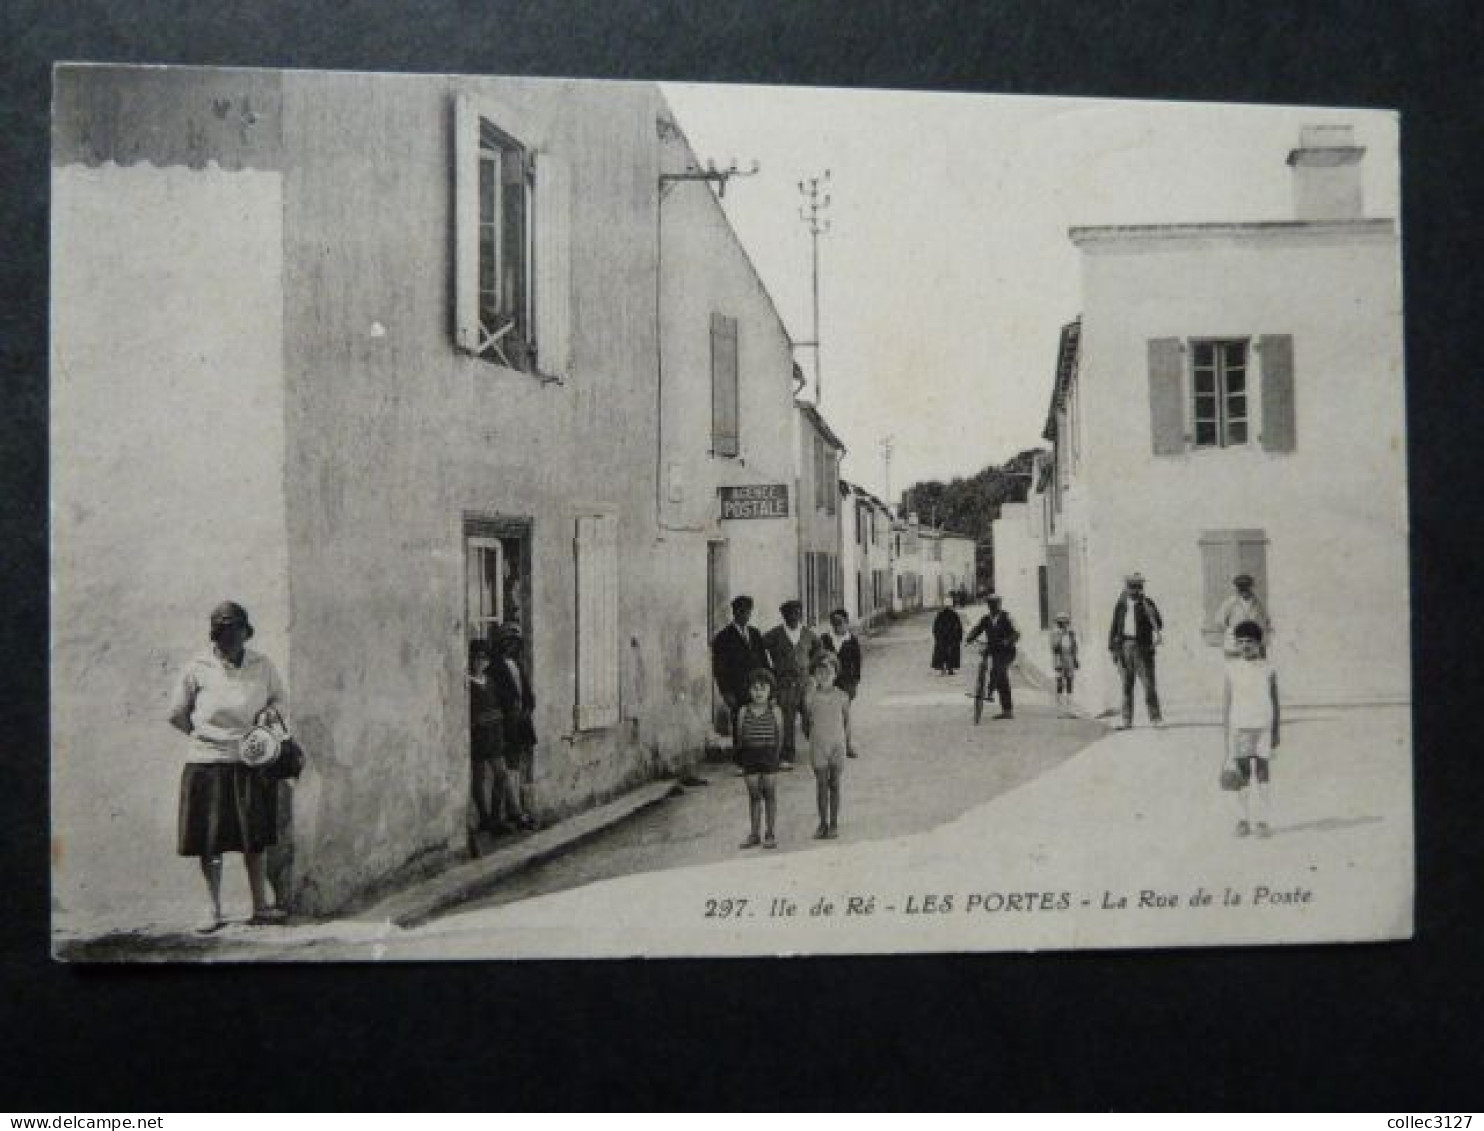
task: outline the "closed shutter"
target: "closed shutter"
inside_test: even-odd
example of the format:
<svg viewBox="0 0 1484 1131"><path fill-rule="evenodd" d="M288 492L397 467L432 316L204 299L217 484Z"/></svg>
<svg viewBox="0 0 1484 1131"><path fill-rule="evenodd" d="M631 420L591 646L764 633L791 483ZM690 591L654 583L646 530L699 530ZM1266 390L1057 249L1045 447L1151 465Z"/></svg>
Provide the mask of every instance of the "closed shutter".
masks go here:
<svg viewBox="0 0 1484 1131"><path fill-rule="evenodd" d="M478 277L479 235L479 113L468 95L457 95L454 101L455 214L454 219L455 277L455 340L460 349L477 354L479 349L479 281Z"/></svg>
<svg viewBox="0 0 1484 1131"><path fill-rule="evenodd" d="M581 516L577 521L576 541L577 607L577 700L574 722L578 730L589 730L617 724L619 715L617 518L611 515Z"/></svg>
<svg viewBox="0 0 1484 1131"><path fill-rule="evenodd" d="M1235 532L1235 568L1232 576L1242 573L1250 574L1254 581L1254 592L1263 602L1270 618L1272 614L1266 570L1266 555L1268 539L1262 530L1242 530ZM1233 591L1228 578L1228 592Z"/></svg>
<svg viewBox="0 0 1484 1131"><path fill-rule="evenodd" d="M715 454L725 456L739 455L738 350L738 324L735 318L713 313L711 317L712 415L712 449Z"/></svg>
<svg viewBox="0 0 1484 1131"><path fill-rule="evenodd" d="M1164 338L1148 340L1149 385L1153 454L1158 455L1180 454L1186 450L1183 359L1180 339Z"/></svg>
<svg viewBox="0 0 1484 1131"><path fill-rule="evenodd" d="M1202 576L1203 610L1201 631L1207 644L1220 644L1222 637L1222 629L1218 621L1219 608L1231 590L1231 579L1236 573L1236 549L1232 531L1206 531L1199 538Z"/></svg>
<svg viewBox="0 0 1484 1131"><path fill-rule="evenodd" d="M1051 619L1063 612L1070 612L1071 597L1070 588L1070 560L1069 547L1065 544L1055 544L1046 546L1048 582L1047 588L1048 604L1046 622L1049 627Z"/></svg>
<svg viewBox="0 0 1484 1131"><path fill-rule="evenodd" d="M534 263L536 364L542 375L565 379L571 372L571 232L570 176L566 165L560 158L543 151L535 162L534 209Z"/></svg>
<svg viewBox="0 0 1484 1131"><path fill-rule="evenodd" d="M1293 340L1291 335L1270 335L1259 338L1258 345L1261 373L1262 443L1265 450L1276 452L1290 452L1296 450L1295 388Z"/></svg>

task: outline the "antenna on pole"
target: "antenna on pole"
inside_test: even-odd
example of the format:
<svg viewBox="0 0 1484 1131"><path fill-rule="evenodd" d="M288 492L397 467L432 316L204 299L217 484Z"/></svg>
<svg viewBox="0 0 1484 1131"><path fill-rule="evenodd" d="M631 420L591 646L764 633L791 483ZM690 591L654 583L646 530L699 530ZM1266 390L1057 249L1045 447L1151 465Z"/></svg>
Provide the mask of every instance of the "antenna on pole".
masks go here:
<svg viewBox="0 0 1484 1131"><path fill-rule="evenodd" d="M805 199L805 204L800 207L799 214L811 236L813 336L812 341L795 344L799 346L812 348L814 352L815 384L815 404L820 404L822 395L821 360L819 318L819 236L829 232L832 223L822 215L832 203L828 190L831 174L827 168L822 175L798 182L798 190Z"/></svg>

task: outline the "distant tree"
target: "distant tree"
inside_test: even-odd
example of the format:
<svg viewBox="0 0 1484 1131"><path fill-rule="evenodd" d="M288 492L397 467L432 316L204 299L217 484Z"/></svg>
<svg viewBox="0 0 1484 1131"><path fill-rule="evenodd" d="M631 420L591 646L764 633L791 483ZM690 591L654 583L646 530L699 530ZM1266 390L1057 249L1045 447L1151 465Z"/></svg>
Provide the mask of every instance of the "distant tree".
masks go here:
<svg viewBox="0 0 1484 1131"><path fill-rule="evenodd" d="M957 477L946 483L936 480L916 482L902 493L900 512L903 516L915 512L922 523L973 537L978 545L978 585L980 589L991 589L994 583L992 525L1004 503L1025 501L1032 485L1030 475L1034 459L1044 449L1032 448L1020 451L1002 464L988 466L968 478Z"/></svg>

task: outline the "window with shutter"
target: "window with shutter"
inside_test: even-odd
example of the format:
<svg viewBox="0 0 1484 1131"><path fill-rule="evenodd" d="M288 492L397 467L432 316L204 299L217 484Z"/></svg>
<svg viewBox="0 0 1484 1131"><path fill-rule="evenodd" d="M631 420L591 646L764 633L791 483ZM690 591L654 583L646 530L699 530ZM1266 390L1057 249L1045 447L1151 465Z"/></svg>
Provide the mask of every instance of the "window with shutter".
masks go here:
<svg viewBox="0 0 1484 1131"><path fill-rule="evenodd" d="M711 320L712 418L712 450L715 455L734 457L739 454L738 351L738 321L734 318L713 312Z"/></svg>
<svg viewBox="0 0 1484 1131"><path fill-rule="evenodd" d="M1266 602L1268 591L1266 576L1266 560L1267 536L1262 529L1228 529L1204 531L1199 540L1202 570L1203 608L1202 635L1208 644L1220 645L1223 638L1223 627L1220 622L1220 611L1223 604L1234 591L1232 581L1237 574L1246 573L1254 577L1254 589Z"/></svg>
<svg viewBox="0 0 1484 1131"><path fill-rule="evenodd" d="M1261 440L1265 450L1276 452L1290 452L1296 450L1295 393L1293 340L1291 335L1269 335L1258 339L1257 349L1261 371L1261 403L1262 411Z"/></svg>
<svg viewBox="0 0 1484 1131"><path fill-rule="evenodd" d="M577 585L577 699L574 724L578 730L590 730L615 725L619 719L619 664L617 518L611 514L578 517L575 542Z"/></svg>
<svg viewBox="0 0 1484 1131"><path fill-rule="evenodd" d="M461 349L506 368L558 378L565 376L569 365L569 209L566 171L559 158L538 152L519 137L509 112L480 99L462 94L455 99L455 199L456 341Z"/></svg>

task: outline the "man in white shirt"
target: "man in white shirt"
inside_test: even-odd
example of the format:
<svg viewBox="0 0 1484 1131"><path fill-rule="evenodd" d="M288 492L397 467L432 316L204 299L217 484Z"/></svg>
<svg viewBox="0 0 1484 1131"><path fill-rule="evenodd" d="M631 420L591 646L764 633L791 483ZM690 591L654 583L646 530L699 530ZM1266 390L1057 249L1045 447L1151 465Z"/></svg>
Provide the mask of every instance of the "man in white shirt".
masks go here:
<svg viewBox="0 0 1484 1131"><path fill-rule="evenodd" d="M809 670L813 660L824 650L821 642L812 629L802 623L802 604L796 600L789 600L779 607L784 622L774 627L762 638L778 685L778 704L784 716L784 735L779 769L792 770L795 758L796 722L803 709L803 699L809 678Z"/></svg>
<svg viewBox="0 0 1484 1131"><path fill-rule="evenodd" d="M1233 578L1234 593L1226 598L1217 614L1217 622L1223 630L1223 652L1229 658L1241 655L1241 649L1235 635L1236 626L1248 621L1258 624L1264 633L1260 643L1260 654L1266 656L1267 642L1271 637L1273 629L1271 620L1263 602L1254 591L1254 580L1249 574L1240 574Z"/></svg>

